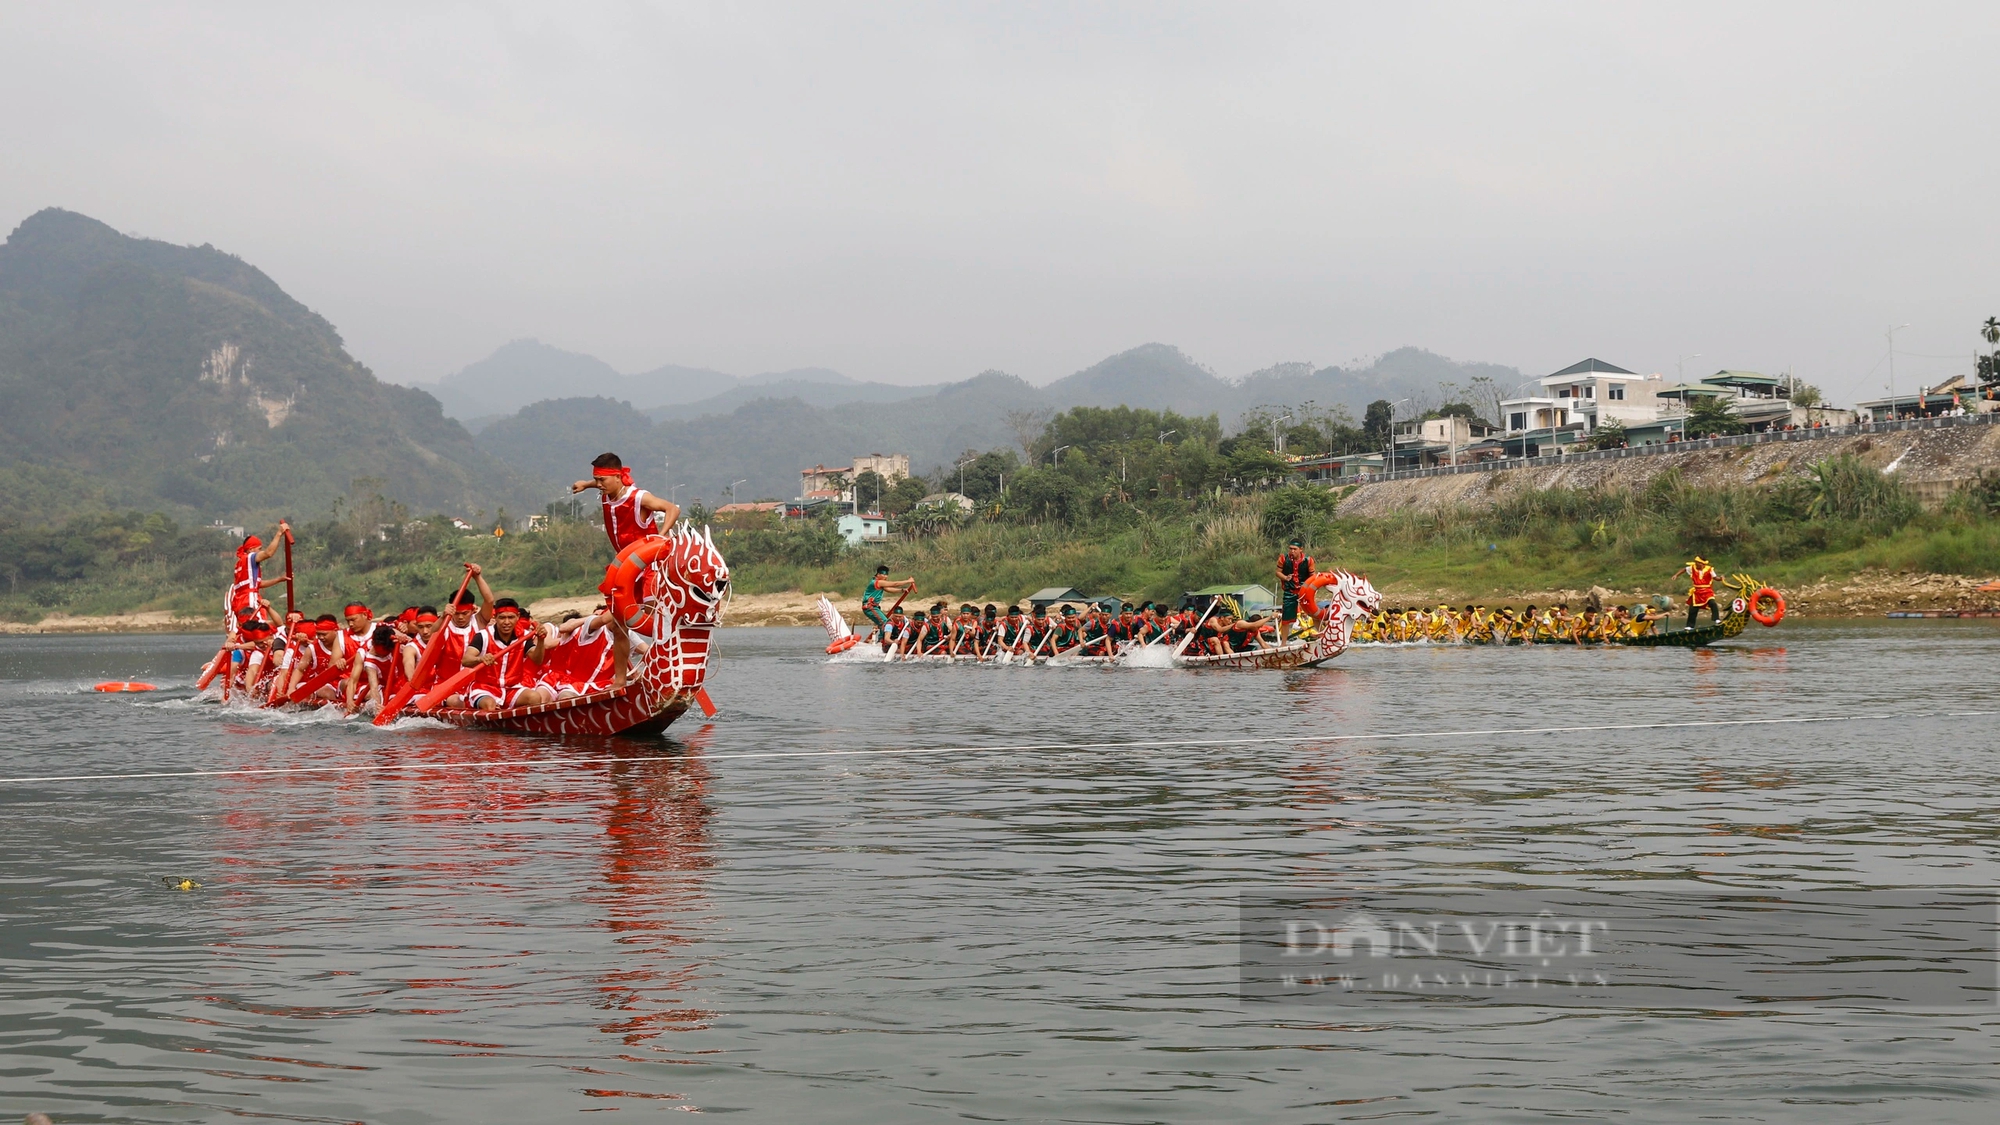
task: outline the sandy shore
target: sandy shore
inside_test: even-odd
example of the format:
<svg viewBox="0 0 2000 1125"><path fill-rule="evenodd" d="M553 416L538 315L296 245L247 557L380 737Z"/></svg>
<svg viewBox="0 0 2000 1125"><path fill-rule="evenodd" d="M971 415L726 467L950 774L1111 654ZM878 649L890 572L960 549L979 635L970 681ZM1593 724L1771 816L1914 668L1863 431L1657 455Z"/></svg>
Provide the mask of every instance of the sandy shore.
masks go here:
<svg viewBox="0 0 2000 1125"><path fill-rule="evenodd" d="M74 616L55 614L34 623L0 622L0 634L128 633L157 633L222 632L221 619L161 612L141 612L98 616Z"/></svg>
<svg viewBox="0 0 2000 1125"><path fill-rule="evenodd" d="M1935 610L2000 610L2000 592L1978 592L1988 580L1950 575L1866 571L1846 577L1828 576L1806 586L1784 589L1789 614L1819 617L1877 617L1892 611ZM88 617L55 614L34 623L0 622L0 634L162 633L221 632L220 619L153 611ZM736 594L723 618L729 627L818 626L817 599L821 594L792 591L766 594ZM1464 604L1467 599L1457 592L1393 586L1383 591L1389 604L1420 606ZM1580 606L1592 591L1568 589L1533 591L1474 599L1489 605L1566 602ZM533 601L529 610L544 620L569 610L589 613L600 599L590 596ZM1636 602L1661 592L1677 597L1685 591L1675 590L1599 590L1606 601ZM859 598L827 594L850 624L863 625ZM964 600L956 596L925 593L923 607L941 599L954 608Z"/></svg>

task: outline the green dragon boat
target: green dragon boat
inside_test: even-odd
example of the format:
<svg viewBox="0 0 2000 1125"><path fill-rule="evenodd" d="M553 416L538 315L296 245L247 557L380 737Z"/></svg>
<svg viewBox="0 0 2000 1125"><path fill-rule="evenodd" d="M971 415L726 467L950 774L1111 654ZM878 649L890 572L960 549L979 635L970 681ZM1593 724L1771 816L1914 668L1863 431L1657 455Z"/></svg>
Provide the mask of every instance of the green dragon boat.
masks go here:
<svg viewBox="0 0 2000 1125"><path fill-rule="evenodd" d="M1717 641L1736 637L1743 633L1752 619L1752 612L1760 594L1767 593L1777 601L1768 625L1775 626L1785 613L1782 598L1749 575L1740 573L1724 580L1724 584L1736 589L1736 595L1728 604L1719 621L1705 626L1614 639L1609 643L1640 647L1704 647Z"/></svg>

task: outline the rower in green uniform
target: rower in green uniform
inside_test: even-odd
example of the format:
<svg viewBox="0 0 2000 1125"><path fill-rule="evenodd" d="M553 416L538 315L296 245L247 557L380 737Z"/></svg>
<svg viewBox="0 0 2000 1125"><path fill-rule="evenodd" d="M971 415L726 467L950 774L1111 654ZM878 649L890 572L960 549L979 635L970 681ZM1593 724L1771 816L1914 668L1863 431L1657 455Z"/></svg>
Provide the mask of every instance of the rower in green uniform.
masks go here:
<svg viewBox="0 0 2000 1125"><path fill-rule="evenodd" d="M1045 606L1037 603L1033 608L1029 631L1029 645L1030 655L1045 655L1049 647L1053 642L1053 628Z"/></svg>
<svg viewBox="0 0 2000 1125"><path fill-rule="evenodd" d="M1000 651L1018 654L1026 652L1030 644L1030 628L1018 605L1010 605L1007 609L1006 617L1000 623L997 634L997 646Z"/></svg>

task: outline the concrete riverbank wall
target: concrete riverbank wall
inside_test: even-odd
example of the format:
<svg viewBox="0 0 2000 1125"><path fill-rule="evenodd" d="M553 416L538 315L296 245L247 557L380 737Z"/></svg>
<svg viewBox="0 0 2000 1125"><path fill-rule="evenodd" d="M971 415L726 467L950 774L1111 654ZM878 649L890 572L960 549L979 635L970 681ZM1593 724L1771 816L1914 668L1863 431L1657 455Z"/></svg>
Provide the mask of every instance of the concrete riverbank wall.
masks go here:
<svg viewBox="0 0 2000 1125"><path fill-rule="evenodd" d="M1548 459L1518 468L1392 480L1360 485L1339 504L1341 517L1376 518L1404 510L1430 511L1455 508L1481 509L1528 491L1554 488L1643 490L1656 476L1675 468L1695 487L1770 485L1789 477L1805 477L1814 463L1847 453L1878 469L1894 472L1928 506L1940 505L1956 488L1990 470L2000 470L2000 425L1975 425L1946 428L1866 433L1793 441L1699 449L1620 459L1573 459L1551 464Z"/></svg>

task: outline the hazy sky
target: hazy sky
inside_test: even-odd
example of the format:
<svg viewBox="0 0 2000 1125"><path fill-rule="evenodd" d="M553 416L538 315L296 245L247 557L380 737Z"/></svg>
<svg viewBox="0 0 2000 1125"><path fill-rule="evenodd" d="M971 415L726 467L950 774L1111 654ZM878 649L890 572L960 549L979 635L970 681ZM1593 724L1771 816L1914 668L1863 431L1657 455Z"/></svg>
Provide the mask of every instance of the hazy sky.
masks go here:
<svg viewBox="0 0 2000 1125"><path fill-rule="evenodd" d="M674 361L742 373L815 364L898 383L958 379L995 366L1043 383L1147 340L1173 343L1226 376L1289 359L1334 364L1407 344L1544 373L1589 354L1642 371L1732 367L1795 371L1848 402L1886 380L1884 328L1900 323L1898 378L1938 377L1967 368L1979 322L2000 309L2000 5L1163 5L290 5L58 5L9 2L0 24L0 227L55 204L136 233L239 253L338 325L357 357L396 381L435 379L520 336L591 352L628 371Z"/></svg>

